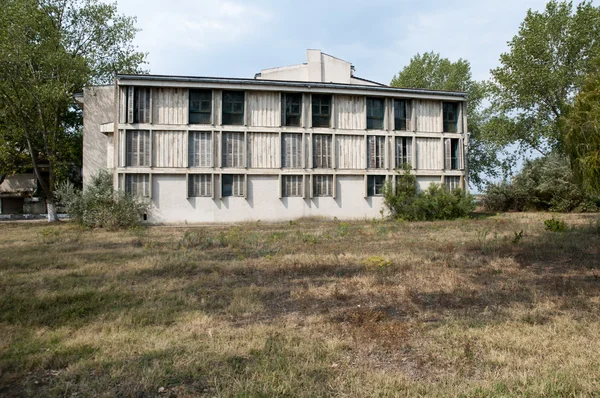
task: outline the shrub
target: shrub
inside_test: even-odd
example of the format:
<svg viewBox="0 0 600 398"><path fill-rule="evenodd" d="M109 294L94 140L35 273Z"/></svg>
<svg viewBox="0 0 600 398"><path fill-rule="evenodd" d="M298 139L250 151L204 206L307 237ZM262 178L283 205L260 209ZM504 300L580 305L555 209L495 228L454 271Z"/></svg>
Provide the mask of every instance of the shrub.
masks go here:
<svg viewBox="0 0 600 398"><path fill-rule="evenodd" d="M489 184L486 190L485 207L491 211L522 211L533 210L562 212L579 211L598 211L598 205L597 200L588 195L576 182L567 159L555 154L526 162L520 174L516 175L510 183L504 182L497 184Z"/></svg>
<svg viewBox="0 0 600 398"><path fill-rule="evenodd" d="M461 189L449 190L443 185L431 184L428 189L422 192L418 192L416 178L411 172L410 166L405 166L404 170L399 174L395 189L390 182L385 184L383 192L385 206L389 209L392 217L409 221L449 220L466 217L476 208L473 197Z"/></svg>
<svg viewBox="0 0 600 398"><path fill-rule="evenodd" d="M66 209L72 220L85 227L98 228L105 228L111 230L136 227L140 225L142 214L147 211L149 204L145 201L131 196L121 191L115 191L113 185L113 176L104 169L92 176L91 184L82 191L77 189L69 182L60 183L55 193L57 198Z"/></svg>
<svg viewBox="0 0 600 398"><path fill-rule="evenodd" d="M552 219L546 220L544 221L545 229L552 232L566 232L568 228L567 224L563 221L562 220L558 220L553 217Z"/></svg>

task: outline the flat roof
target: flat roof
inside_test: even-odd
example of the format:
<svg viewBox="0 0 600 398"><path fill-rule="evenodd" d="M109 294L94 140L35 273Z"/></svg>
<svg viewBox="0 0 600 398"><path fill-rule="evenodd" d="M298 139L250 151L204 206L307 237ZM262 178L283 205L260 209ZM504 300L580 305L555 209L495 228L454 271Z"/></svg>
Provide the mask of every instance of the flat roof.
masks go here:
<svg viewBox="0 0 600 398"><path fill-rule="evenodd" d="M263 79L239 78L208 77L188 76L158 75L144 74L116 74L117 81L139 80L144 81L190 83L221 84L243 84L261 86L273 86L290 87L307 88L338 89L372 91L386 93L432 95L454 96L466 98L466 92L435 90L412 88L400 88L385 86L377 86L352 84L316 82L296 81L272 80Z"/></svg>

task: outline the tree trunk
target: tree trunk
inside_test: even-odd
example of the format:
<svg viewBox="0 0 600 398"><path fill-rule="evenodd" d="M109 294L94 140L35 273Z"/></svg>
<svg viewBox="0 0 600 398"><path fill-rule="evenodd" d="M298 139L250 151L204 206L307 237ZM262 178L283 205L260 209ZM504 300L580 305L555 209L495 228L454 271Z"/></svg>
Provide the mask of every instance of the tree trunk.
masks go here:
<svg viewBox="0 0 600 398"><path fill-rule="evenodd" d="M55 203L54 200L47 199L46 201L47 207L47 214L48 222L57 222L59 221Z"/></svg>

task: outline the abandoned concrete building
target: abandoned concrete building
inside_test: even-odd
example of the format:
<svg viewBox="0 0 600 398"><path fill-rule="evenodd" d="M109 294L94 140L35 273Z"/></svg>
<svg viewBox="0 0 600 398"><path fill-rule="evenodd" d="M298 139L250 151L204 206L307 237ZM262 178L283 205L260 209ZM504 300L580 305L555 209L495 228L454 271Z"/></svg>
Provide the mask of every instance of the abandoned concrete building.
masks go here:
<svg viewBox="0 0 600 398"><path fill-rule="evenodd" d="M89 183L91 175L104 167L113 173L115 186L132 194L147 197L152 203L147 219L151 222L225 222L249 220L286 220L310 216L336 217L342 219L379 217L383 208L382 187L385 181L395 182L396 169L407 163L413 167L420 190L432 183L444 184L451 188L466 186L465 160L467 144L466 93L394 88L356 77L351 64L316 50L308 50L308 63L264 70L251 79L146 75L117 75L114 86L92 87L84 91L84 146L83 171L84 185Z"/></svg>

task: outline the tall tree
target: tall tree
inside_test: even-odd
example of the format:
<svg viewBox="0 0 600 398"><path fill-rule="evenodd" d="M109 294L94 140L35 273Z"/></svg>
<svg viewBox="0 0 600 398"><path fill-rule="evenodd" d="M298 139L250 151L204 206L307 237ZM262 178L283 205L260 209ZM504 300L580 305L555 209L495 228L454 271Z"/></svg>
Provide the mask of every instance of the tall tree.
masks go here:
<svg viewBox="0 0 600 398"><path fill-rule="evenodd" d="M564 147L571 160L571 164L575 175L590 194L600 195L600 61L597 70L588 76L587 81L582 90L576 97L574 105L568 111L561 121Z"/></svg>
<svg viewBox="0 0 600 398"><path fill-rule="evenodd" d="M516 36L508 43L509 51L500 56L501 66L491 71L492 78L490 86L491 99L494 113L489 126L497 133L493 136L502 145L516 143L522 152L532 150L544 155L555 149L561 150L561 143L559 121L581 88L586 76L593 67L594 59L600 55L600 7L594 7L590 1L584 1L573 10L572 2L560 2L553 0L548 2L543 12L529 10Z"/></svg>
<svg viewBox="0 0 600 398"><path fill-rule="evenodd" d="M137 31L134 26L136 19L117 14L116 4L105 4L95 0L1 0L3 12L0 16L0 115L4 116L0 130L0 142L14 149L19 161L26 154L47 200L49 221L57 221L54 197L54 189L57 178L73 159L73 144L77 145L80 136L81 112L72 95L81 91L85 85L110 82L116 72L140 72L140 65L144 62L145 54L136 51L131 43ZM4 170L11 169L11 158L2 156ZM42 163L48 165L47 173L42 171ZM13 163L12 171L19 167L18 163Z"/></svg>
<svg viewBox="0 0 600 398"><path fill-rule="evenodd" d="M469 145L467 163L470 183L478 187L482 187L485 175L494 176L499 175L498 147L485 136L485 132L482 128L485 118L482 108L482 103L486 95L485 85L472 79L470 63L463 59L453 62L446 58L441 58L439 54L429 52L415 55L410 61L392 80L390 85L394 87L417 88L453 91L462 91L467 93L467 107L469 138Z"/></svg>

